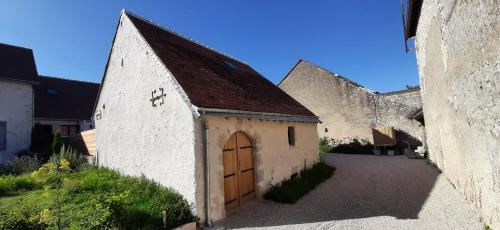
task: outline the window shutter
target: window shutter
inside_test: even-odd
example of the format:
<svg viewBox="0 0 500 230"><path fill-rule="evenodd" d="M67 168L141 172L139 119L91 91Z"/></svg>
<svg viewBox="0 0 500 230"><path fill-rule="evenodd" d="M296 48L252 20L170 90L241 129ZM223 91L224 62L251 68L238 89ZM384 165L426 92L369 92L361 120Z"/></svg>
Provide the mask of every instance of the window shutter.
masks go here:
<svg viewBox="0 0 500 230"><path fill-rule="evenodd" d="M288 142L290 146L295 146L295 136L294 127L288 127Z"/></svg>
<svg viewBox="0 0 500 230"><path fill-rule="evenodd" d="M6 148L6 135L7 131L6 128L6 122L4 121L0 121L0 150L5 150Z"/></svg>

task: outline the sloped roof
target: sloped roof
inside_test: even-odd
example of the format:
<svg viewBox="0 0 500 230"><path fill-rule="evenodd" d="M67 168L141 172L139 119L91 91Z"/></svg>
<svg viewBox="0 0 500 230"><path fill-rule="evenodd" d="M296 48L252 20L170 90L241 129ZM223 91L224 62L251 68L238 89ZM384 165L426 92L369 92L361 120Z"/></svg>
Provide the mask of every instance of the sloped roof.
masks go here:
<svg viewBox="0 0 500 230"><path fill-rule="evenodd" d="M192 104L199 107L271 113L305 116L315 116L313 113L246 64L182 37L175 33L167 30L126 11L125 13L164 64L172 73L174 77L186 93Z"/></svg>
<svg viewBox="0 0 500 230"><path fill-rule="evenodd" d="M44 76L40 76L36 78L40 84L34 87L34 93L35 101L34 105L35 109L34 113L35 119L39 119L74 120L91 120L92 116L94 103L96 99L100 84Z"/></svg>
<svg viewBox="0 0 500 230"><path fill-rule="evenodd" d="M37 75L37 70L32 50L26 48L5 44L0 43L0 78L19 81L35 82Z"/></svg>

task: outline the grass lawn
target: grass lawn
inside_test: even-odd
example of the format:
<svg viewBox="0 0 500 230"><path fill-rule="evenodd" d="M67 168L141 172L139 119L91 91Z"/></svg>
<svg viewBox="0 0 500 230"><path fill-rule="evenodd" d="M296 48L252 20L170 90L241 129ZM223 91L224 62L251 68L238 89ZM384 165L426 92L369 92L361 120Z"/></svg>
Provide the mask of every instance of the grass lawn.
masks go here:
<svg viewBox="0 0 500 230"><path fill-rule="evenodd" d="M56 166L55 171L43 170L45 166L34 173L15 176L0 176L0 229L108 229L112 228L125 229L158 229L163 227L163 211L166 211L167 228L172 228L187 223L195 221L196 217L192 214L190 205L181 195L144 178L122 176L116 172L108 169L93 167L86 167L79 171L65 170L60 170L62 166Z"/></svg>
<svg viewBox="0 0 500 230"><path fill-rule="evenodd" d="M292 204L298 201L302 197L317 187L321 183L329 178L333 175L335 171L335 167L332 167L324 163L320 162L311 167L304 170L300 172L298 176L284 181L280 184L271 188L264 194L264 198L272 200L276 202Z"/></svg>

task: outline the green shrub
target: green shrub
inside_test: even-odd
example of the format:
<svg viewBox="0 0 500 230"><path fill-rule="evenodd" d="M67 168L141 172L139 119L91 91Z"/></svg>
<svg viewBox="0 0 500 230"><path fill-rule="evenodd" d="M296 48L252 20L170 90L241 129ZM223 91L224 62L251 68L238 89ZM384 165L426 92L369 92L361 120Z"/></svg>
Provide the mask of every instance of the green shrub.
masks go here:
<svg viewBox="0 0 500 230"><path fill-rule="evenodd" d="M62 145L59 152L56 152L50 157L49 162L56 164L59 164L63 158L64 159L66 160L70 163L70 167L77 170L79 169L88 162L86 158L82 155L74 150L73 148Z"/></svg>
<svg viewBox="0 0 500 230"><path fill-rule="evenodd" d="M175 192L143 177L139 178L135 177L121 176L115 171L107 169L94 167L87 167L79 171L65 171L65 163L60 162L60 164L48 163L34 173L33 178L29 175L22 175L32 180L35 186L33 191L20 190L8 185L10 191L16 192L14 196L0 197L0 229L42 229L46 228L53 229L144 229L159 229L163 227L163 219L162 212L166 210L167 227L171 228L197 220L191 211L191 206L182 196ZM54 175L58 175L56 186L46 186L53 183ZM8 176L12 178L17 178L22 176Z"/></svg>
<svg viewBox="0 0 500 230"><path fill-rule="evenodd" d="M331 152L331 151L333 147L330 143L327 137L324 137L320 139L319 145L319 149L321 153L327 153Z"/></svg>
<svg viewBox="0 0 500 230"><path fill-rule="evenodd" d="M374 146L368 141L363 139L362 138L360 142L358 139L354 138L350 143L335 145L331 150L331 152L339 153L354 154L373 154L373 152Z"/></svg>
<svg viewBox="0 0 500 230"><path fill-rule="evenodd" d="M335 168L321 162L314 165L310 168L307 168L301 171L298 176L289 179L284 181L280 184L272 187L264 194L264 198L272 200L276 202L293 204L294 203L311 191L324 181L331 177L335 173Z"/></svg>
<svg viewBox="0 0 500 230"><path fill-rule="evenodd" d="M29 175L27 174L23 174L25 175L17 176L9 175L0 177L0 195L5 195L9 193L12 193L17 192L21 190L31 190L39 187L35 180Z"/></svg>
<svg viewBox="0 0 500 230"><path fill-rule="evenodd" d="M331 139L324 137L320 139L319 146L320 152L327 153L325 152L334 153L357 154L373 154L374 147L368 140L362 139L358 140L357 138L349 139L351 138L345 138L340 140L336 139Z"/></svg>
<svg viewBox="0 0 500 230"><path fill-rule="evenodd" d="M40 161L35 157L32 157L24 155L25 156L17 157L14 160L1 165L0 166L0 175L6 175L10 174L17 175L31 172L39 168L41 164L40 165Z"/></svg>

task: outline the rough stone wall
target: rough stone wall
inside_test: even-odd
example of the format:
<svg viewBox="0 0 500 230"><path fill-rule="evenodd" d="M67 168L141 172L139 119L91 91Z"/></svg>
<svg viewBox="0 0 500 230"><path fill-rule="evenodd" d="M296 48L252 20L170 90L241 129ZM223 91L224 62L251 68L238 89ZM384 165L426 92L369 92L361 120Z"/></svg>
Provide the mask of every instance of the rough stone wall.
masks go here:
<svg viewBox="0 0 500 230"><path fill-rule="evenodd" d="M336 74L301 59L284 80L278 86L321 118L322 123L318 125L318 136L339 139L347 137L352 138L363 138L373 143L372 128L391 126L417 138L421 143L424 139L424 127L417 121L408 119L407 116L422 106L419 90L405 90L397 92L378 94Z"/></svg>
<svg viewBox="0 0 500 230"><path fill-rule="evenodd" d="M5 121L7 130L6 141L7 148L4 150L0 150L0 163L15 159L14 158L14 153L21 150L28 149L31 141L31 131L33 123L33 92L32 85L30 84L4 80L0 80L0 121Z"/></svg>
<svg viewBox="0 0 500 230"><path fill-rule="evenodd" d="M182 96L171 74L163 65L138 32L126 15L122 14L116 37L112 48L111 55L95 113L97 156L99 165L116 169L127 175L139 176L143 175L165 186L173 188L185 197L194 207L198 207L196 200L195 159L195 126L191 107ZM156 96L160 94L160 88L164 88L164 105L159 105L162 100L156 101L156 107L151 106L152 91L156 90Z"/></svg>
<svg viewBox="0 0 500 230"><path fill-rule="evenodd" d="M425 136L425 128L421 123L416 120L410 119L408 117L417 110L422 108L422 102L420 92L417 88L416 90L408 90L399 92L378 94L376 97L376 101L374 110L375 114L376 126L380 127L391 126L398 129L398 140L399 140L408 144L401 143L403 146L410 144L413 150L417 146L424 144Z"/></svg>
<svg viewBox="0 0 500 230"><path fill-rule="evenodd" d="M318 116L319 116L322 123L318 124L318 134L320 138L325 136L338 139L345 137L353 137L371 140L373 139L370 127L375 126L373 113L374 101L374 94L366 89L357 86L346 79L334 76L334 74L307 61L301 60L292 70L288 75L279 85L279 87Z"/></svg>
<svg viewBox="0 0 500 230"><path fill-rule="evenodd" d="M208 117L209 132L208 136L210 163L210 187L211 217L213 222L225 218L224 195L223 147L231 135L237 131L243 131L251 140L253 145L254 165L256 192L257 197L261 197L271 186L289 178L293 174L298 172L306 166L310 166L319 161L319 154L318 144L317 127L315 123L310 123L279 121L270 121L255 119L247 119L216 117ZM287 133L289 125L295 127L295 146L289 146Z"/></svg>
<svg viewBox="0 0 500 230"><path fill-rule="evenodd" d="M417 30L416 38L417 58L422 90L423 106L426 125L427 141L430 157L460 192L477 207L485 223L496 229L500 229L500 38L500 3L496 0L460 1L456 0L444 1L425 0L423 4Z"/></svg>

